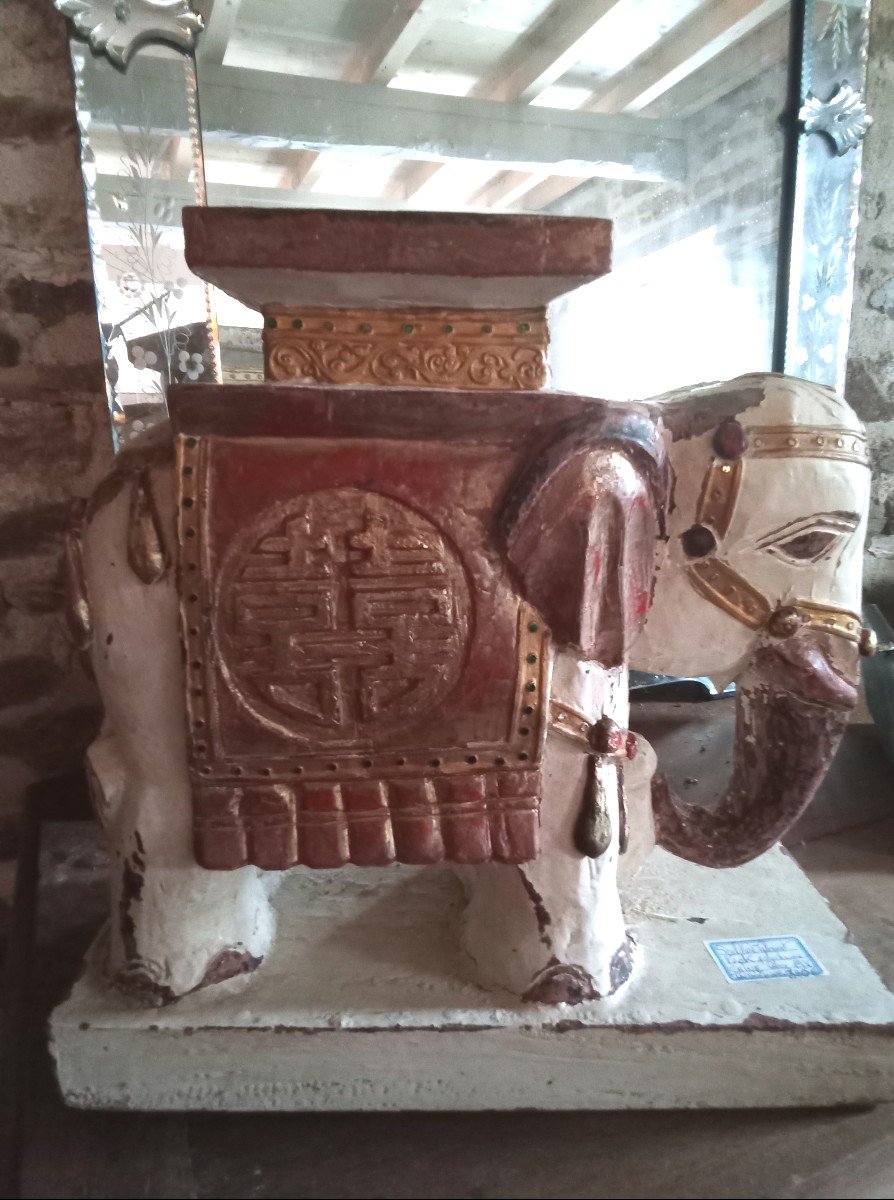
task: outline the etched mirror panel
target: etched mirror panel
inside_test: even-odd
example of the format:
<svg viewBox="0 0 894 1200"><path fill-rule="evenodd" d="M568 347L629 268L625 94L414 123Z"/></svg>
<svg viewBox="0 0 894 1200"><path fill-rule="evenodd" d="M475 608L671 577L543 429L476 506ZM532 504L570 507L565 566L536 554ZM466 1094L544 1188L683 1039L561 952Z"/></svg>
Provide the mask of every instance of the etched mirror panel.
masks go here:
<svg viewBox="0 0 894 1200"><path fill-rule="evenodd" d="M197 48L209 198L212 204L528 212L610 217L615 223L614 273L572 299L553 349L554 383L600 395L641 397L696 379L770 367L783 144L778 118L785 101L789 5L782 0L753 4L691 0L486 0L458 3L453 0L335 0L297 5L275 0L213 0ZM250 337L232 326L241 316L230 307L220 320L225 373L229 343ZM258 326L242 313L242 331Z"/></svg>
<svg viewBox="0 0 894 1200"><path fill-rule="evenodd" d="M798 148L797 179L785 371L842 390L844 383L853 289L853 276L863 137L871 123L862 95L865 82L868 33L869 4L856 0L833 2L810 0L802 69L803 104L800 115L804 128Z"/></svg>
<svg viewBox="0 0 894 1200"><path fill-rule="evenodd" d="M614 273L563 302L552 353L553 384L613 398L642 398L692 381L782 366L781 332L788 326L785 369L818 381L840 385L847 333L861 136L867 124L862 99L867 3L808 0L803 45L789 45L792 7L788 0L359 0L205 0L91 5L92 26L75 0L58 0L74 21L88 184L97 187L92 220L113 409L119 429L161 411L172 378L212 378L220 365L225 382L262 380L261 316L218 291L212 298L218 329L208 336L206 293L184 268L178 215L182 203L252 206L537 213L609 217L614 223ZM784 119L788 73L801 62L800 136L786 145ZM780 238L780 208L797 155L797 190ZM792 242L791 269L779 269Z"/></svg>
<svg viewBox="0 0 894 1200"><path fill-rule="evenodd" d="M172 47L155 43L134 51L125 70L78 38L71 40L95 281L111 413L117 442L122 444L165 414L167 389L172 382L216 378L215 353L207 286L190 272L184 260L181 212L184 204L202 203L204 195L194 67L190 57Z"/></svg>

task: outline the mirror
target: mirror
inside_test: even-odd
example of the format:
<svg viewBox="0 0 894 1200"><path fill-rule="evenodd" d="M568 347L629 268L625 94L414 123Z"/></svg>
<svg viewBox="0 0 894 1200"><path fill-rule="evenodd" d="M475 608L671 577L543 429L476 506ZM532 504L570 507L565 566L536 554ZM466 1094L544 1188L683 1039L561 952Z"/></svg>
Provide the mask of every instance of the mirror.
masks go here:
<svg viewBox="0 0 894 1200"><path fill-rule="evenodd" d="M790 45L791 5L785 0L305 0L172 0L137 0L132 7L97 0L92 9L114 9L116 45L128 44L126 68L76 36L73 40L101 324L108 352L111 405L121 441L162 414L167 384L183 378L248 382L261 380L260 316L191 277L183 260L180 212L184 204L452 210L603 216L614 221L614 272L564 301L552 348L553 385L614 398L639 399L694 381L780 367L779 350L793 226L780 229L781 196L790 222L824 221L838 257L832 299L814 297L814 309L844 323L860 151L850 155L824 217L813 195L792 192L800 127L786 102L791 63L806 49L821 54L826 72L858 78L865 39L865 4L809 4L803 47ZM799 347L801 374L835 383L841 357L822 329L815 369L808 370L812 348ZM810 150L822 169L837 155L825 143ZM802 261L820 244L812 234L799 242ZM826 278L827 264L810 261L810 280Z"/></svg>
<svg viewBox="0 0 894 1200"><path fill-rule="evenodd" d="M93 54L83 42L72 40L79 122L82 133L82 158L99 317L113 425L119 445L164 415L166 390L173 381L219 377L210 290L185 267L180 213L184 204L205 203L200 131L196 115L195 71L192 59L172 47L154 44L143 48L124 71L102 54Z"/></svg>

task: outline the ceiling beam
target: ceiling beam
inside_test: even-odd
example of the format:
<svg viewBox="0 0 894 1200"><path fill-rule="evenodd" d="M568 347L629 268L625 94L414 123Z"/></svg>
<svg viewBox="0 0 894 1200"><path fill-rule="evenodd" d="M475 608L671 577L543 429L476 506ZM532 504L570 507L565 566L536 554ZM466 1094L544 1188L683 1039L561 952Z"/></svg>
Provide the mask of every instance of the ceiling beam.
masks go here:
<svg viewBox="0 0 894 1200"><path fill-rule="evenodd" d="M204 71L202 82L203 137L207 156L212 159L215 140L262 148L321 150L336 146L346 153L373 153L428 160L466 159L494 164L494 168L538 170L547 165L564 174L595 175L603 173L658 181L683 178L684 148L678 123L476 100L228 67ZM166 69L181 66L158 58L147 67L135 57L130 68L132 86L103 100L103 81L99 74L89 80L93 126L141 128L149 111L158 133L183 133L182 97L166 78Z"/></svg>
<svg viewBox="0 0 894 1200"><path fill-rule="evenodd" d="M423 185L441 169L444 164L439 161L426 161L415 159L401 161L385 186L384 195L387 200L404 202L420 190Z"/></svg>
<svg viewBox="0 0 894 1200"><path fill-rule="evenodd" d="M593 111L605 114L648 110L650 117L665 112L679 118L697 110L690 77L718 60L718 77L713 89L716 99L754 76L765 66L768 34L779 38L778 55L784 54L787 43L787 0L710 0L663 36L658 43L603 85L578 111ZM581 179L557 176L528 195L529 207L545 208L580 186ZM746 73L739 69L739 50L744 46L749 50L742 60L750 68ZM581 190L575 201L586 209L590 190Z"/></svg>
<svg viewBox="0 0 894 1200"><path fill-rule="evenodd" d="M538 21L517 40L502 59L469 92L470 98L504 102L531 102L550 86L577 61L582 44L606 14L614 8L619 0L578 0L574 3L564 0L554 0ZM437 172L417 169L407 172L403 181L405 197L413 197Z"/></svg>
<svg viewBox="0 0 894 1200"><path fill-rule="evenodd" d="M221 66L224 61L228 44L238 15L241 0L206 0L203 14L205 22L204 30L199 34L197 41L197 57L202 65ZM214 6L207 13L207 7L209 3Z"/></svg>
<svg viewBox="0 0 894 1200"><path fill-rule="evenodd" d="M325 157L317 151L304 150L294 151L278 151L280 159L285 163L282 175L278 184L279 188L292 191L302 188L310 191L321 177L325 164Z"/></svg>
<svg viewBox="0 0 894 1200"><path fill-rule="evenodd" d="M566 0L554 1L535 24L519 38L497 64L469 93L471 97L494 100L531 102L569 70L579 59L584 44L599 23L617 4L619 0L579 0L571 4Z"/></svg>
<svg viewBox="0 0 894 1200"><path fill-rule="evenodd" d="M642 115L652 117L670 117L685 119L718 101L739 87L758 77L772 66L785 63L787 58L789 13L784 10L735 43L642 109Z"/></svg>
<svg viewBox="0 0 894 1200"><path fill-rule="evenodd" d="M508 170L500 172L479 188L469 199L470 203L496 209L503 209L511 207L549 176L547 172L523 172Z"/></svg>
<svg viewBox="0 0 894 1200"><path fill-rule="evenodd" d="M588 182L578 177L553 174L545 178L537 181L535 186L527 193L525 206L527 210L539 211L544 209L566 194ZM592 206L588 209L581 209L581 215L593 215ZM595 184L591 191L594 196L598 193Z"/></svg>
<svg viewBox="0 0 894 1200"><path fill-rule="evenodd" d="M360 46L342 76L345 82L386 84L398 74L435 21L453 8L453 0L392 0L392 12L369 44Z"/></svg>
<svg viewBox="0 0 894 1200"><path fill-rule="evenodd" d="M365 83L386 84L395 77L433 23L446 11L451 0L393 0L391 17L382 26L378 36L371 43L361 46L350 60L341 76L343 82L358 84ZM280 186L291 191L302 186L310 190L320 178L325 162L320 152L305 150L299 152L298 161L284 170Z"/></svg>
<svg viewBox="0 0 894 1200"><path fill-rule="evenodd" d="M531 173L508 170L503 170L491 177L472 194L469 198L470 203L487 207L496 207L505 203L507 197L512 197L519 187L532 178Z"/></svg>
<svg viewBox="0 0 894 1200"><path fill-rule="evenodd" d="M609 80L581 107L586 111L605 113L638 112L725 50L788 6L789 0L709 0L668 32L649 50Z"/></svg>

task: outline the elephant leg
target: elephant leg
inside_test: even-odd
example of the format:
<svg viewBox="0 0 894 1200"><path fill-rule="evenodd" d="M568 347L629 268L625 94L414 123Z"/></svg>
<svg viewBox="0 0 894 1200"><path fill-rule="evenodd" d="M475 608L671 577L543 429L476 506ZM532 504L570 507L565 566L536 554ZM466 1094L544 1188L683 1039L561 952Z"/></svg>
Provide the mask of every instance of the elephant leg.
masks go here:
<svg viewBox="0 0 894 1200"><path fill-rule="evenodd" d="M534 1002L573 1003L611 995L628 979L631 970L633 948L625 929L617 885L620 832L619 770L611 763L599 764L601 800L611 828L606 850L596 858L583 855L576 847L574 833L588 781L589 759L585 746L551 730L546 741L542 768L541 851L536 861L518 865L490 863L460 869L468 900L462 921L461 944L474 965L475 978L483 986L501 986ZM562 651L556 657L552 695L594 720L604 714L625 725L628 717L626 670L606 671Z"/></svg>
<svg viewBox="0 0 894 1200"><path fill-rule="evenodd" d="M108 968L114 984L152 1004L166 1003L190 991L253 970L271 947L275 922L264 876L253 866L229 872L208 871L196 864L192 850L192 803L186 751L186 714L177 596L172 568L150 584L137 577L126 549L131 507L127 488L95 513L83 539L84 574L92 627L92 662L105 707L105 727L87 754L96 807L108 837L112 854L111 903ZM152 481L163 535L173 540L173 480L171 471L159 470Z"/></svg>
<svg viewBox="0 0 894 1200"><path fill-rule="evenodd" d="M115 987L150 1004L165 1004L195 989L255 970L270 946L274 931L274 920L262 874L252 866L231 872L208 872L195 863L191 851L189 782L181 778L163 786L131 777L114 733L104 731L87 752L93 800L109 838L111 854L111 907L106 968Z"/></svg>

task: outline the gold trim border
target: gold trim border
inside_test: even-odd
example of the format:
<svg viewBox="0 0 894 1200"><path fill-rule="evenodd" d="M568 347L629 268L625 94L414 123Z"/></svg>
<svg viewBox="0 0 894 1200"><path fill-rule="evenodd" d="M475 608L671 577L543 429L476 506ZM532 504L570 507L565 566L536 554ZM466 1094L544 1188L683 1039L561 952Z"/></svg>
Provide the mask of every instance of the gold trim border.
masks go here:
<svg viewBox="0 0 894 1200"><path fill-rule="evenodd" d="M274 333L299 333L306 338L320 338L335 341L345 338L359 338L372 341L402 339L413 343L449 340L476 341L483 345L510 341L515 344L545 348L548 338L548 327L544 308L495 310L473 309L350 309L267 306L263 309L265 337Z"/></svg>
<svg viewBox="0 0 894 1200"><path fill-rule="evenodd" d="M772 608L766 597L721 559L711 558L687 565L687 574L693 588L707 600L753 630L761 630L777 610ZM804 600L794 600L789 604L781 605L781 609L794 609L805 618L804 623L807 627L842 637L856 644L861 640L862 620L855 612L835 606Z"/></svg>
<svg viewBox="0 0 894 1200"><path fill-rule="evenodd" d="M696 510L696 523L708 526L720 537L726 534L731 523L741 483L743 466L742 460L731 463L715 459L706 472Z"/></svg>
<svg viewBox="0 0 894 1200"><path fill-rule="evenodd" d="M865 435L844 427L778 426L747 427L748 447L746 458L794 457L809 457L852 462L869 467L869 460Z"/></svg>
<svg viewBox="0 0 894 1200"><path fill-rule="evenodd" d="M862 630L862 620L859 615L850 610L811 601L794 600L792 606L807 617L806 624L811 628L835 634L855 643L859 644Z"/></svg>
<svg viewBox="0 0 894 1200"><path fill-rule="evenodd" d="M557 700L551 699L549 706L549 728L590 749L589 735L592 725L590 718L576 708Z"/></svg>

